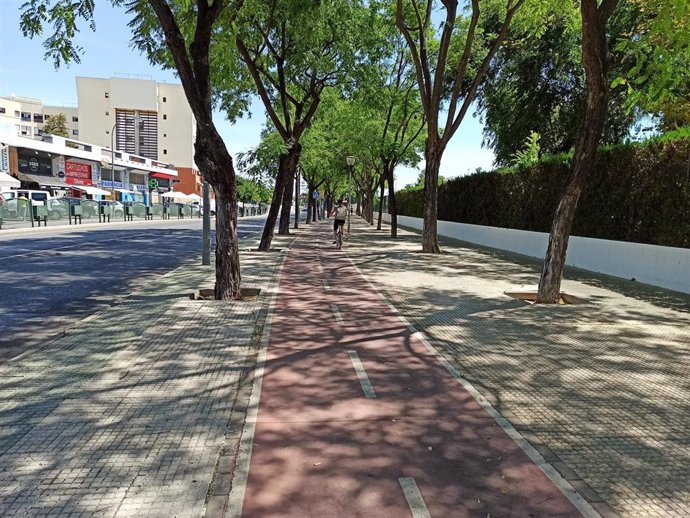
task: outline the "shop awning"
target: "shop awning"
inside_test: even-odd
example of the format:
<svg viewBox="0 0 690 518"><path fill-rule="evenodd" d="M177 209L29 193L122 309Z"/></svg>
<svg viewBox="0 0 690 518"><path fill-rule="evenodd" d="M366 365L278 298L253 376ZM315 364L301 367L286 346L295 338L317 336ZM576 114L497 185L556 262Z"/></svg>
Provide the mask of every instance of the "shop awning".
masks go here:
<svg viewBox="0 0 690 518"><path fill-rule="evenodd" d="M110 191L106 191L102 189L96 187L90 186L73 186L74 189L76 189L84 191L88 194L91 195L111 195Z"/></svg>
<svg viewBox="0 0 690 518"><path fill-rule="evenodd" d="M20 187L20 181L8 174L0 171L0 187L7 188L16 188Z"/></svg>
<svg viewBox="0 0 690 518"><path fill-rule="evenodd" d="M68 184L64 181L60 179L51 176L47 176L31 175L22 173L18 173L19 180L27 182L33 182L37 183L42 186L59 187L70 188L74 186Z"/></svg>
<svg viewBox="0 0 690 518"><path fill-rule="evenodd" d="M177 174L166 174L158 172L153 172L149 173L149 178L163 179L167 180L177 178Z"/></svg>

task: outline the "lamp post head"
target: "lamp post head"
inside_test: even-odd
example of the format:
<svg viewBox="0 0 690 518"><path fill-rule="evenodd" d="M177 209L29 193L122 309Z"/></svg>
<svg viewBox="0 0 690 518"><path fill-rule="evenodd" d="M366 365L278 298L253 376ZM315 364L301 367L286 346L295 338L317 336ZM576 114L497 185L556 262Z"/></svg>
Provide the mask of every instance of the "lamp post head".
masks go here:
<svg viewBox="0 0 690 518"><path fill-rule="evenodd" d="M348 166L353 166L355 162L355 157L353 156L348 156L347 155L346 160Z"/></svg>

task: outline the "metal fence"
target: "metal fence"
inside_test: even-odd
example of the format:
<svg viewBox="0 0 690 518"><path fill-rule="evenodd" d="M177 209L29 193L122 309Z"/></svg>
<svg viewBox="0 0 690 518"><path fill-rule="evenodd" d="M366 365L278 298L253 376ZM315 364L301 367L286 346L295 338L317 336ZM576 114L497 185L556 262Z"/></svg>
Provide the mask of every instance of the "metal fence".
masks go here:
<svg viewBox="0 0 690 518"><path fill-rule="evenodd" d="M93 223L107 223L117 221L128 221L162 219L171 219L200 218L202 214L198 204L169 203L165 204L155 203L147 206L143 203L137 202L102 201L74 198L54 198L44 202L31 201L27 198L17 197L0 203L0 229L11 229L66 224L75 225ZM259 215L266 212L266 205L245 205L238 208L239 216Z"/></svg>

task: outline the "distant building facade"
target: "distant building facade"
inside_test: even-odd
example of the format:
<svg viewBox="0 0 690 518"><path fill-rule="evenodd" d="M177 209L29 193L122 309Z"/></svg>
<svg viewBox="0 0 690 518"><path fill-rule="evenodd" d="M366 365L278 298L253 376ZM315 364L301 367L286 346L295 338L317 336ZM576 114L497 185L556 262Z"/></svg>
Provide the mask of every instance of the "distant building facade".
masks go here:
<svg viewBox="0 0 690 518"><path fill-rule="evenodd" d="M109 79L82 77L76 77L77 88L79 131L81 138L102 146L110 146L112 137L116 149L163 163L172 164L178 172L179 184L174 189L189 194L201 194L201 178L194 162L194 143L196 135L196 123L181 85L162 83L150 80L115 77ZM114 127L116 132L111 136Z"/></svg>
<svg viewBox="0 0 690 518"><path fill-rule="evenodd" d="M12 132L22 136L35 138L41 136L44 124L54 115L61 113L65 115L69 138L79 138L79 131L78 108L71 106L47 106L40 100L14 96L0 98L0 130L4 133Z"/></svg>
<svg viewBox="0 0 690 518"><path fill-rule="evenodd" d="M162 166L170 164L179 172L173 190L201 195L202 180L194 160L194 143L196 136L196 123L181 85L155 82L151 80L122 77L102 78L76 77L77 95L77 107L44 105L42 101L14 96L0 98L0 132L33 138L41 138L44 123L57 113L65 114L69 138L107 148L111 147L111 137L116 151L147 158Z"/></svg>

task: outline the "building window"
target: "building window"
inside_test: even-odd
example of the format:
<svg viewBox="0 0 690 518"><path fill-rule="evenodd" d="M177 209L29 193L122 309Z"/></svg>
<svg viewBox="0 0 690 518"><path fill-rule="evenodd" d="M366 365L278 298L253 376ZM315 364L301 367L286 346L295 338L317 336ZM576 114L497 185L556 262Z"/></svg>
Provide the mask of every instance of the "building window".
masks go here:
<svg viewBox="0 0 690 518"><path fill-rule="evenodd" d="M6 111L4 107L0 107L0 114L5 114L6 112Z"/></svg>
<svg viewBox="0 0 690 518"><path fill-rule="evenodd" d="M107 92L105 92L105 97L106 99L109 98L109 93Z"/></svg>
<svg viewBox="0 0 690 518"><path fill-rule="evenodd" d="M38 114L34 113L33 116L33 121L36 123L43 123L43 121L44 119L42 114Z"/></svg>
<svg viewBox="0 0 690 518"><path fill-rule="evenodd" d="M107 116L109 116L109 111L106 111L105 114Z"/></svg>
<svg viewBox="0 0 690 518"><path fill-rule="evenodd" d="M167 100L165 96L163 98L163 102L167 102Z"/></svg>
<svg viewBox="0 0 690 518"><path fill-rule="evenodd" d="M20 111L15 110L14 115L16 117L20 117Z"/></svg>
<svg viewBox="0 0 690 518"><path fill-rule="evenodd" d="M79 134L79 130L75 130L77 129L73 130L72 131L72 135L78 136Z"/></svg>
<svg viewBox="0 0 690 518"><path fill-rule="evenodd" d="M167 149L164 149L163 152L164 155L167 155Z"/></svg>
<svg viewBox="0 0 690 518"><path fill-rule="evenodd" d="M30 122L31 120L31 113L27 112L21 112L21 120L24 121Z"/></svg>
<svg viewBox="0 0 690 518"><path fill-rule="evenodd" d="M49 120L51 116L49 115L44 115L44 119L45 121Z"/></svg>
<svg viewBox="0 0 690 518"><path fill-rule="evenodd" d="M164 114L163 117L164 120L167 120L167 115Z"/></svg>
<svg viewBox="0 0 690 518"><path fill-rule="evenodd" d="M167 134L165 133L162 135L165 137L167 137Z"/></svg>
<svg viewBox="0 0 690 518"><path fill-rule="evenodd" d="M31 128L27 126L21 126L21 135L24 135L31 136Z"/></svg>
<svg viewBox="0 0 690 518"><path fill-rule="evenodd" d="M78 117L76 116L72 116L72 122L78 122Z"/></svg>

